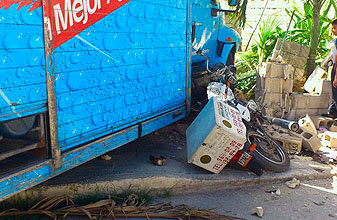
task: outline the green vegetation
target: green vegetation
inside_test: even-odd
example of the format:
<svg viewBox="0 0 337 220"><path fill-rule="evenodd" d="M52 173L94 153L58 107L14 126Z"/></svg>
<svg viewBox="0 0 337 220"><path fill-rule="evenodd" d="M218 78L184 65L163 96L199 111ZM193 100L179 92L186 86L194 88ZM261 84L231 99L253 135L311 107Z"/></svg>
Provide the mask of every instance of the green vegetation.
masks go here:
<svg viewBox="0 0 337 220"><path fill-rule="evenodd" d="M267 17L267 19L261 21L258 28L258 39L254 42L253 42L248 50L243 52L239 52L236 62L238 77L238 79L246 78L247 76L256 74L258 64L266 61L271 58L273 50L278 38L299 43L311 47L311 58L315 53L314 64L319 65L329 51L328 47L328 43L331 38L329 31L331 21L328 17L328 13L332 11L337 11L337 3L333 0L306 0L302 11L295 3L291 9L286 11L290 18L294 12L293 20L290 27L290 31L283 30L280 26L280 22L274 17ZM253 92L252 88L254 77L252 77L238 83L238 88L250 97L253 96L248 92ZM319 25L313 27L315 10L317 10L317 1L320 5ZM314 37L317 41L317 45L311 40L315 34L313 34L314 28L318 28L318 37Z"/></svg>

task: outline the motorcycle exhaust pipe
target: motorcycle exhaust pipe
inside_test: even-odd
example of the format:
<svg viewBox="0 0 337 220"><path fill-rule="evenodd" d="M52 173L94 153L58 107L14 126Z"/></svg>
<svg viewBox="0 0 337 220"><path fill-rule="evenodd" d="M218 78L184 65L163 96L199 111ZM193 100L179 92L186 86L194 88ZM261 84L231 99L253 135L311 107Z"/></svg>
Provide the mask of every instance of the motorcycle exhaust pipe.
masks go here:
<svg viewBox="0 0 337 220"><path fill-rule="evenodd" d="M286 129L289 129L290 131L297 132L299 129L300 128L298 123L294 121L285 120L285 119L271 117L269 116L265 116L271 123L279 126Z"/></svg>

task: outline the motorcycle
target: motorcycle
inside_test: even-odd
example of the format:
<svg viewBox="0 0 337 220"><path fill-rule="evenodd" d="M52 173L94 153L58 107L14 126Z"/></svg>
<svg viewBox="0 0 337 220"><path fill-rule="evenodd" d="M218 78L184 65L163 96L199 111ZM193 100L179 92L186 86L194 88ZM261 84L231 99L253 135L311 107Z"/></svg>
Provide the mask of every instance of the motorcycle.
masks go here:
<svg viewBox="0 0 337 220"><path fill-rule="evenodd" d="M278 142L268 135L266 128L268 125L277 124L290 127L294 130L297 128L295 124L282 119L274 120L270 117L264 116L262 113L263 107L254 101L252 100L244 101L236 97L233 91L236 82L235 67L231 66L228 67L222 64L215 65L216 68L211 71L211 81L207 87L207 93L208 99L214 97L238 109L240 113L247 130L246 137L247 137L247 141L243 150L234 158L241 166L246 166L257 175L262 175L262 170L267 170L277 172L282 172L288 170L290 165L290 160L288 154L283 150L282 146Z"/></svg>

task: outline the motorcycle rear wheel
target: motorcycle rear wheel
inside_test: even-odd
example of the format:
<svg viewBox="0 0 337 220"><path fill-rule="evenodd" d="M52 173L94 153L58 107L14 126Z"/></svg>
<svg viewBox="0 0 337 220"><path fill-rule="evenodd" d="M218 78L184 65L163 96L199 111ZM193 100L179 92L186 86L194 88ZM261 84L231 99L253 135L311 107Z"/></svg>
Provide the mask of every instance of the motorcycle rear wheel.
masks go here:
<svg viewBox="0 0 337 220"><path fill-rule="evenodd" d="M264 136L254 131L247 131L247 141L250 146L254 142L258 145L252 153L252 156L261 163L263 164L266 170L277 172L283 172L288 170L290 166L290 159L287 153L283 149L281 145L277 142L269 137L265 135Z"/></svg>

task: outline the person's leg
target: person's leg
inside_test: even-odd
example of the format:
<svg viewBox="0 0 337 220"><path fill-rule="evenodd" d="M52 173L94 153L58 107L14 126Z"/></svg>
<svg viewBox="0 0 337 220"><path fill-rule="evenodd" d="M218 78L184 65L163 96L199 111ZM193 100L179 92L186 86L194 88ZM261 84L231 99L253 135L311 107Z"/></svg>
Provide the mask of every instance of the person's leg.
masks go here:
<svg viewBox="0 0 337 220"><path fill-rule="evenodd" d="M336 65L334 65L331 75L331 79L332 91L332 97L333 101L335 101L336 104L337 102L337 88L335 88L333 87L333 83L336 73Z"/></svg>
<svg viewBox="0 0 337 220"><path fill-rule="evenodd" d="M333 83L336 73L336 66L335 64L331 74L331 79L332 95L332 101L328 109L328 116L335 118L337 117L337 88L335 88L333 87Z"/></svg>

